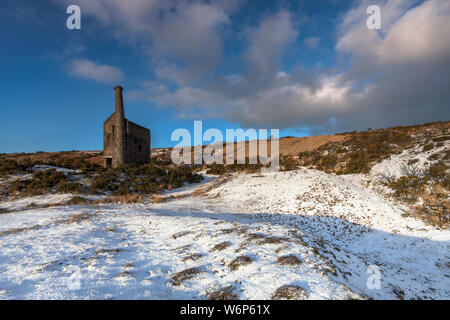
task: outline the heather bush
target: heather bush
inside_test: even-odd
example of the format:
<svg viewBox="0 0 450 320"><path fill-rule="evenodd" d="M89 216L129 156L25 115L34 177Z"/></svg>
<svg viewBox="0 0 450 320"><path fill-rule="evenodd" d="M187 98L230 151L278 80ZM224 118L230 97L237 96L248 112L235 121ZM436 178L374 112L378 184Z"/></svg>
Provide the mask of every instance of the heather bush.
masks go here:
<svg viewBox="0 0 450 320"><path fill-rule="evenodd" d="M67 178L63 173L59 172L54 169L49 169L51 170L39 171L34 173L31 179L25 180L18 180L13 182L8 188L8 194L12 195L13 194L19 193L30 196L36 195L40 195L48 193L52 191L58 186L64 186L67 182Z"/></svg>
<svg viewBox="0 0 450 320"><path fill-rule="evenodd" d="M21 165L16 162L16 161L8 159L0 159L0 176L22 173L26 172L27 168L27 166Z"/></svg>
<svg viewBox="0 0 450 320"><path fill-rule="evenodd" d="M280 161L280 170L283 171L289 171L296 170L299 164L298 161L291 156L287 155L281 155L280 158L279 163Z"/></svg>
<svg viewBox="0 0 450 320"><path fill-rule="evenodd" d="M344 173L349 174L360 173L364 173L368 171L369 167L369 163L367 155L367 153L362 151L357 151L350 154L348 159L347 161L347 165L345 170Z"/></svg>
<svg viewBox="0 0 450 320"><path fill-rule="evenodd" d="M429 144L424 145L423 149L423 153L424 152L428 151L434 148L434 144L433 143L429 143Z"/></svg>
<svg viewBox="0 0 450 320"><path fill-rule="evenodd" d="M409 203L413 203L417 202L419 193L422 191L427 182L426 178L415 175L408 176L403 176L399 178L392 181L389 185L394 191L394 196L400 200Z"/></svg>

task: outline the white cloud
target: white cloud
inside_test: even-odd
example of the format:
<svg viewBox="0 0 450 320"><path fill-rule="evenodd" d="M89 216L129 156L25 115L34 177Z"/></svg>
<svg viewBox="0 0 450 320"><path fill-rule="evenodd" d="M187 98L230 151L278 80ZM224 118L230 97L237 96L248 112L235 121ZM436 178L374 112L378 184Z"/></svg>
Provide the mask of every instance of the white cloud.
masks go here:
<svg viewBox="0 0 450 320"><path fill-rule="evenodd" d="M409 11L394 24L380 44L377 53L382 58L382 62L391 63L404 63L413 64L421 63L430 59L441 59L449 56L450 52L450 41L444 38L450 35L450 1L443 1L435 0L425 2L424 4Z"/></svg>
<svg viewBox="0 0 450 320"><path fill-rule="evenodd" d="M67 66L68 73L74 77L78 77L83 79L87 79L102 83L114 83L122 80L124 76L121 70L115 67L107 65L98 64L92 61L85 59L72 59Z"/></svg>
<svg viewBox="0 0 450 320"><path fill-rule="evenodd" d="M112 34L116 39L136 46L147 55L152 67L161 68L159 75L180 83L188 81L199 81L212 72L222 59L222 44L221 29L230 23L230 16L240 4L240 0L216 1L212 2L197 0L190 1L186 0L171 1L165 0L79 0L78 3L81 8L83 16L94 17L92 21ZM173 67L174 60L179 65L183 65L182 69ZM170 73L165 72L168 65L172 68ZM71 0L64 0L65 4L70 4ZM61 0L57 3L61 5Z"/></svg>
<svg viewBox="0 0 450 320"><path fill-rule="evenodd" d="M104 28L111 30L118 40L143 43L157 79L129 93L130 97L147 99L162 106L175 107L181 116L225 117L244 126L291 127L311 126L318 128L335 124L333 131L411 123L444 119L449 116L450 44L445 38L450 32L450 1L430 0L422 2L414 0L380 0L383 30L379 31L368 30L366 26L366 8L373 1L363 0L345 14L336 26L338 30L335 51L338 56L344 56L345 64L337 64L332 71L324 72L319 68L281 70L280 61L300 35L293 14L285 10L273 13L264 12L264 17L250 27L245 25L239 31L233 30L233 15L239 7L239 1L183 1L141 0L131 1L81 0L84 12L94 16ZM115 78L104 74L115 73L117 78L123 77L120 70L82 60L71 74L99 81ZM222 61L223 43L230 34L245 43L245 47L233 62ZM215 74L218 65L223 70L235 62L240 67L231 69L229 74ZM313 49L321 41L318 37L310 37L303 42Z"/></svg>
<svg viewBox="0 0 450 320"><path fill-rule="evenodd" d="M443 0L429 0L416 7L408 8L407 4L411 5L411 1L388 0L381 7L383 32L379 33L369 30L365 27L364 20L367 16L362 13L369 2L365 1L357 8L347 14L341 27L343 33L336 46L339 51L351 54L358 60L364 60L377 67L395 64L414 64L421 63L427 60L448 57L450 50L450 41L445 41L442 36L450 33L450 2Z"/></svg>

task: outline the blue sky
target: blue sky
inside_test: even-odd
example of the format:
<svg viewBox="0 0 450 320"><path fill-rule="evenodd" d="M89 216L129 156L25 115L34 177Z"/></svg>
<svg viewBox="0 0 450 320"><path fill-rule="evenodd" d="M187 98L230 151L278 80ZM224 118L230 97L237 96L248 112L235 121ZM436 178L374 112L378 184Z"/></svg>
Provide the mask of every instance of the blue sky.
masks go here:
<svg viewBox="0 0 450 320"><path fill-rule="evenodd" d="M20 152L103 149L102 123L114 110L113 86L120 84L124 87L126 115L129 120L152 129L152 147L173 146L169 136L175 128L193 128L193 120L202 120L204 129L214 127L224 131L228 128L279 128L282 136L320 134L449 119L449 76L442 70L449 70L450 47L437 33L448 34L450 10L448 2L439 0L423 1L247 1L235 0L221 1L99 0L67 1L61 0L17 1L5 0L0 11L0 48L1 84L0 152ZM375 3L381 5L383 30L370 32L365 25L367 5ZM81 9L81 30L67 30L66 25L68 4L78 4ZM428 25L414 33L414 22L426 15Z"/></svg>

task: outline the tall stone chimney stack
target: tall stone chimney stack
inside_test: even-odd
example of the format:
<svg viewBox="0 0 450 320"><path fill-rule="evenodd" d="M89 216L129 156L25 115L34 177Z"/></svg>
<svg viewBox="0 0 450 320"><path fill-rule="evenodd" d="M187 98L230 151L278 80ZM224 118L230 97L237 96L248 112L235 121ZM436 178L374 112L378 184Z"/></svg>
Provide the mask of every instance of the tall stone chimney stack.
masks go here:
<svg viewBox="0 0 450 320"><path fill-rule="evenodd" d="M123 97L122 92L123 88L122 87L118 85L119 86L114 87L115 93L115 109L116 113L122 117L124 117L124 112Z"/></svg>
<svg viewBox="0 0 450 320"><path fill-rule="evenodd" d="M126 149L127 145L126 144L126 122L124 114L124 109L122 92L123 88L119 86L114 87L115 93L115 108L116 116L117 138L117 147L118 153L116 156L116 161L119 163L126 163L127 159L126 158Z"/></svg>

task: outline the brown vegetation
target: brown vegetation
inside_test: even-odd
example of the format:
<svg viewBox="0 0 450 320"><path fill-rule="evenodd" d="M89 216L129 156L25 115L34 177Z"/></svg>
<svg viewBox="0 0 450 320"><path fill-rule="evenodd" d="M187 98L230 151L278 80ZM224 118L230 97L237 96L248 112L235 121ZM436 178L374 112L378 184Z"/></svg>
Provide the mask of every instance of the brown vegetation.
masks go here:
<svg viewBox="0 0 450 320"><path fill-rule="evenodd" d="M302 300L307 298L307 294L305 289L299 286L295 285L285 285L283 286L278 288L275 292L272 298L275 300Z"/></svg>
<svg viewBox="0 0 450 320"><path fill-rule="evenodd" d="M210 300L238 300L239 296L234 292L235 288L232 286L228 286L212 292L207 295Z"/></svg>
<svg viewBox="0 0 450 320"><path fill-rule="evenodd" d="M220 243L215 245L211 250L212 252L215 251L221 251L225 249L230 246L230 243L226 241Z"/></svg>
<svg viewBox="0 0 450 320"><path fill-rule="evenodd" d="M202 269L195 267L193 268L189 268L177 273L171 277L171 283L175 286L176 286L180 285L183 281L188 280L193 278L198 274L202 273L203 271Z"/></svg>
<svg viewBox="0 0 450 320"><path fill-rule="evenodd" d="M299 258L294 255L289 255L285 256L282 256L277 259L277 263L281 265L296 266L301 264L302 262Z"/></svg>
<svg viewBox="0 0 450 320"><path fill-rule="evenodd" d="M253 262L254 260L254 259L246 255L244 255L236 258L232 261L230 262L229 266L231 270L236 271L239 267L247 265Z"/></svg>

